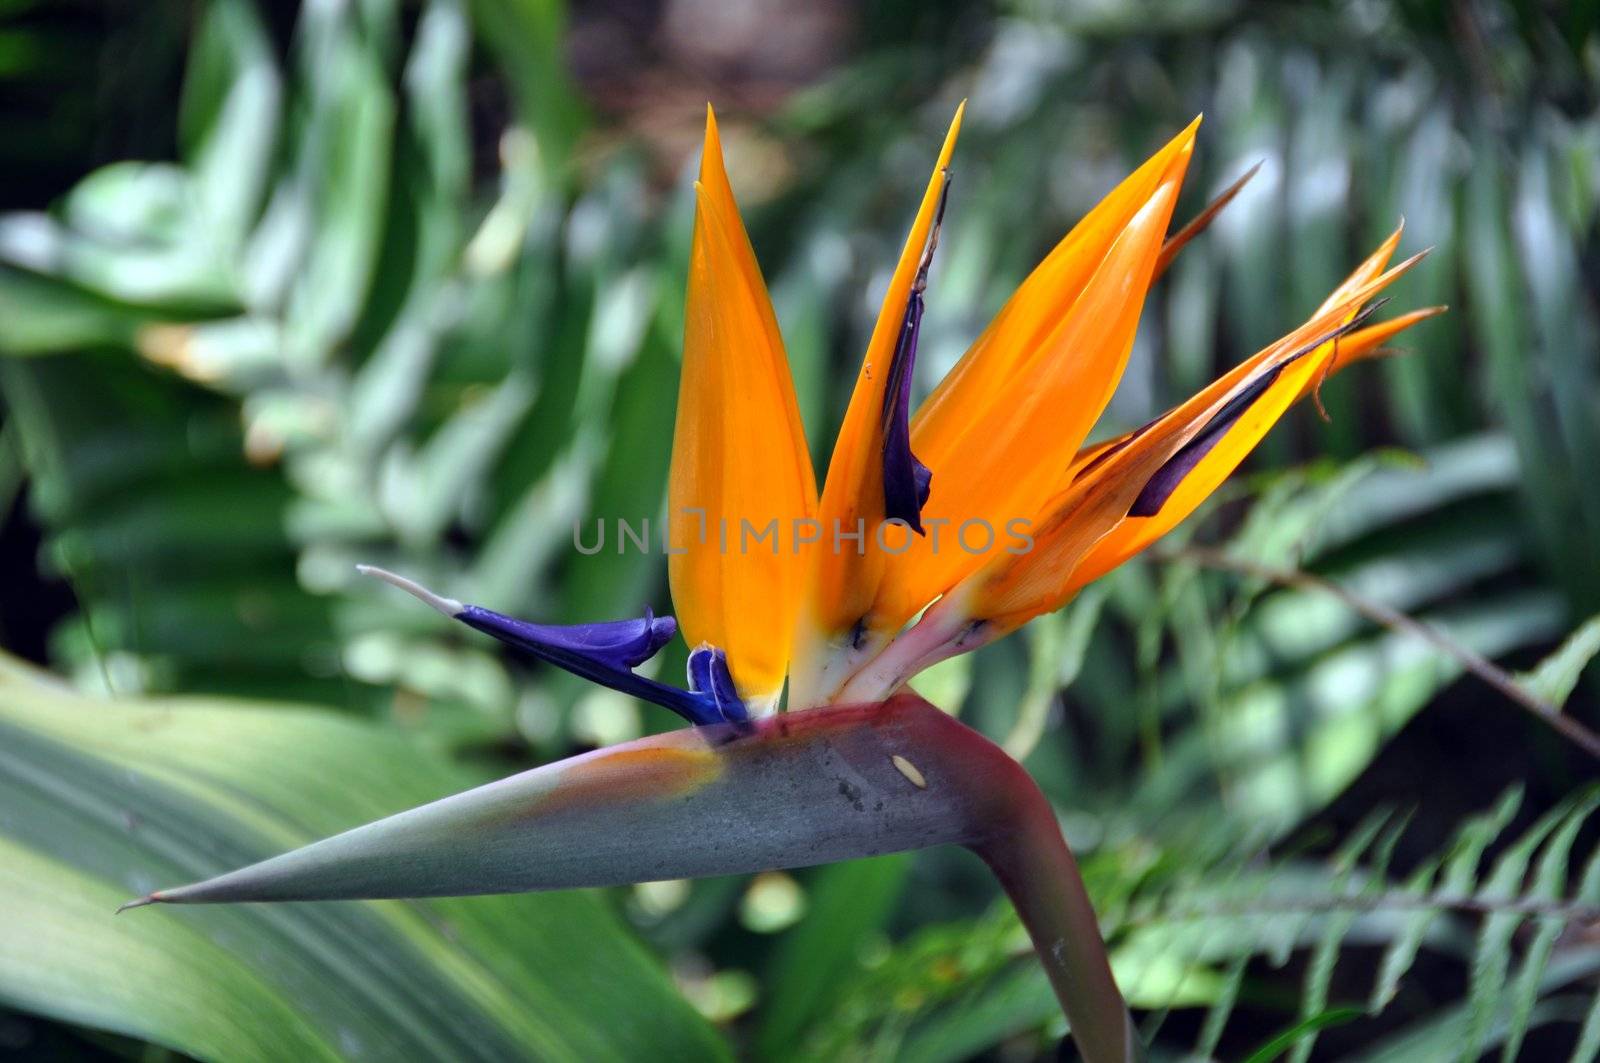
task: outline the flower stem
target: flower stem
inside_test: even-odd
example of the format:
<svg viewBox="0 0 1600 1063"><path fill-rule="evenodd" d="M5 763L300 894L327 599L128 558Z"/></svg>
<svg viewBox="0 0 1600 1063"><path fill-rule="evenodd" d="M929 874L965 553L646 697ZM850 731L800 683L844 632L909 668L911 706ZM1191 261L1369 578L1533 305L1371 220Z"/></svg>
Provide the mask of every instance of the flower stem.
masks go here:
<svg viewBox="0 0 1600 1063"><path fill-rule="evenodd" d="M990 868L1006 892L1029 935L1069 1023L1072 1036L1085 1063L1128 1063L1144 1056L1129 1013L1111 971L1096 916L1074 858L1066 844L1050 804L1028 774L1018 765L1005 798L1009 814L1002 819L1006 829L969 846Z"/></svg>

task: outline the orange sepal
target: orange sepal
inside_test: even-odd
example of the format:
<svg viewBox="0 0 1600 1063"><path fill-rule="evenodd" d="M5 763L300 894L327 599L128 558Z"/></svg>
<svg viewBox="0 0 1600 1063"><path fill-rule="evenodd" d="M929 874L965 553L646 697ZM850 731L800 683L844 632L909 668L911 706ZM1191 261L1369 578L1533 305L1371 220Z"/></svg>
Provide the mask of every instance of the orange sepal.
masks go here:
<svg viewBox="0 0 1600 1063"><path fill-rule="evenodd" d="M706 641L725 650L738 692L758 711L775 703L787 670L803 587L803 557L792 548L792 522L812 516L817 494L790 371L773 309L725 174L716 122L708 109L689 268L683 361L668 490L669 578L678 622L690 646ZM751 539L777 521L777 538Z"/></svg>

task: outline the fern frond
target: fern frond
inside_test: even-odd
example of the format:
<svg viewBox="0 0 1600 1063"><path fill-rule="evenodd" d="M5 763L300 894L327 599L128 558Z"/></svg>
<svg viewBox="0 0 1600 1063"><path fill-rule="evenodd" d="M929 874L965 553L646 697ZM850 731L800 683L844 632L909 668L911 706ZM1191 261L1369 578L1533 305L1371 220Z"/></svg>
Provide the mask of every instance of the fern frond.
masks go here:
<svg viewBox="0 0 1600 1063"><path fill-rule="evenodd" d="M1387 872L1409 819L1378 812L1359 825L1320 870L1296 856L1248 874L1227 875L1227 860L1196 879L1169 887L1153 904L1133 907L1122 931L1123 947L1142 952L1160 948L1215 971L1217 991L1195 1045L1196 1058L1212 1058L1246 981L1251 957L1281 966L1289 949L1308 949L1307 970L1298 999L1299 1017L1307 1022L1328 1011L1334 967L1350 945L1384 942L1366 1011L1375 1015L1388 1007L1426 942L1468 941L1469 986L1452 1051L1469 1060L1499 1044L1506 1060L1514 1059L1529 1028L1555 1014L1545 1002L1572 979L1554 968L1564 931L1600 922L1600 857L1589 864L1576 891L1567 892L1576 841L1600 805L1600 787L1577 792L1527 828L1506 837L1524 798L1519 788L1511 788L1487 810L1466 820L1440 852L1423 859L1397 884ZM1291 1059L1309 1059L1318 1036L1314 1023L1295 1038ZM1514 943L1525 925L1533 930L1516 963ZM1479 924L1470 940L1456 932L1464 919ZM1600 950L1578 947L1589 960L1600 966ZM1451 934L1432 933L1444 919L1452 922ZM1586 1037L1600 1043L1600 1017ZM1491 864L1483 862L1490 849L1500 850ZM1574 1011L1569 1000L1559 1013Z"/></svg>

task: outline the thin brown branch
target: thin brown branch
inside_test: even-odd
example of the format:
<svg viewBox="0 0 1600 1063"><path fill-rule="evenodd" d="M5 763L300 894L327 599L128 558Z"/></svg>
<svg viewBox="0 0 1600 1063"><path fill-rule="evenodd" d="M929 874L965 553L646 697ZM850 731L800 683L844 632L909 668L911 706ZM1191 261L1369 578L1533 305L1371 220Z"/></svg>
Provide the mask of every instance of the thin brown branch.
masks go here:
<svg viewBox="0 0 1600 1063"><path fill-rule="evenodd" d="M1128 921L1130 925L1281 914L1287 915L1351 912L1447 910L1481 915L1508 914L1558 918L1566 922L1600 922L1600 905L1561 899L1508 898L1500 899L1470 895L1420 894L1385 892L1376 894L1304 899L1266 899L1232 905L1182 907L1155 911Z"/></svg>
<svg viewBox="0 0 1600 1063"><path fill-rule="evenodd" d="M1556 706L1522 685L1509 673L1432 626L1331 581L1297 569L1281 568L1241 559L1212 548L1189 546L1180 550L1158 552L1158 559L1189 562L1208 568L1254 577L1273 583L1328 594L1378 625L1416 637L1450 657L1465 669L1594 758L1600 761L1600 737Z"/></svg>

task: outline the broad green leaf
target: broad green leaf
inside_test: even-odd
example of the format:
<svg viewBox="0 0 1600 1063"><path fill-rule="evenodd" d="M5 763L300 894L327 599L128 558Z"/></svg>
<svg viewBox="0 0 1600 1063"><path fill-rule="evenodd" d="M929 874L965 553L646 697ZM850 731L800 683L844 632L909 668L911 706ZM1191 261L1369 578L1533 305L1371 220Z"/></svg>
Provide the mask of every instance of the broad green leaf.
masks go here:
<svg viewBox="0 0 1600 1063"><path fill-rule="evenodd" d="M810 879L809 902L806 916L782 938L764 979L765 999L755 1045L761 1058L776 1059L786 1055L803 1034L809 1022L826 1007L858 965L863 948L880 929L904 886L912 861L903 854L821 868Z"/></svg>
<svg viewBox="0 0 1600 1063"><path fill-rule="evenodd" d="M76 348L96 348L110 345L131 346L139 327L153 316L149 311L130 309L65 283L0 264L0 356L49 354Z"/></svg>
<svg viewBox="0 0 1600 1063"><path fill-rule="evenodd" d="M484 43L497 54L512 84L515 104L524 123L531 127L538 136L543 165L559 174L568 162L568 155L587 118L583 107L567 78L567 65L562 54L567 6L557 0L472 0L470 7L477 30Z"/></svg>
<svg viewBox="0 0 1600 1063"><path fill-rule="evenodd" d="M296 1058L608 1059L725 1057L727 1049L596 894L579 892L402 903L252 905L111 915L119 901L142 891L215 873L477 782L392 732L313 710L201 699L97 701L40 683L19 667L0 672L0 890L8 899L8 932L0 938L0 999L14 1006L155 1041L200 1057L238 1060Z"/></svg>
<svg viewBox="0 0 1600 1063"><path fill-rule="evenodd" d="M230 253L236 252L253 220L271 169L271 158L277 142L283 86L272 52L272 45L249 0L223 0L208 7L192 49L179 112L180 135L194 172L195 210L207 221L209 238Z"/></svg>
<svg viewBox="0 0 1600 1063"><path fill-rule="evenodd" d="M325 364L356 323L378 267L383 221L392 181L391 170L396 103L381 60L351 26L309 46L328 53L303 57L317 71L311 94L312 107L298 149L297 178L313 206L315 237L296 277L286 316L284 359L289 369L305 372Z"/></svg>

